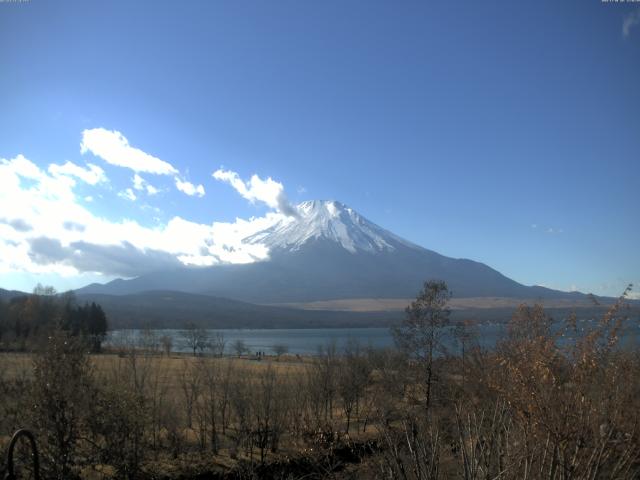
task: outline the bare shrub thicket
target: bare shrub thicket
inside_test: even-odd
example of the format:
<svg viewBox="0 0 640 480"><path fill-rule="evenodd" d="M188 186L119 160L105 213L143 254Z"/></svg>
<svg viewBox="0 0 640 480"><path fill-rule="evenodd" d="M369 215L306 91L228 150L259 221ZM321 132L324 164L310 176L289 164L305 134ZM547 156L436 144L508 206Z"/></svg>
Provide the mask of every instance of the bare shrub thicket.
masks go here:
<svg viewBox="0 0 640 480"><path fill-rule="evenodd" d="M444 478L485 479L554 479L637 478L640 473L640 400L638 396L640 367L637 345L620 346L619 342L627 320L624 308L627 291L598 321L577 323L575 315L556 323L539 305L519 307L508 326L507 335L493 351L483 351L466 335L465 355L435 360L432 367L442 380L422 389L423 393L432 397L430 408L415 408L421 400L405 396L405 413L397 416L395 421L378 423L386 448L381 458L380 473L387 478L427 479ZM416 355L407 359L409 367L424 373L422 363L430 357ZM422 378L427 383L435 377L428 374Z"/></svg>
<svg viewBox="0 0 640 480"><path fill-rule="evenodd" d="M31 427L41 433L43 466L49 477L62 480L74 477L76 473L73 468L77 460L80 443L84 436L91 417L90 411L95 390L92 367L86 352L86 345L64 332L56 332L49 337L43 350L34 357L33 380L29 394L31 411L30 419Z"/></svg>
<svg viewBox="0 0 640 480"><path fill-rule="evenodd" d="M362 412L366 390L370 383L370 379L372 368L368 357L357 342L352 340L348 342L343 354L339 360L337 376L337 390L341 403L342 412L346 422L344 432L349 435L351 424L351 420L354 416L358 417Z"/></svg>
<svg viewBox="0 0 640 480"><path fill-rule="evenodd" d="M182 387L186 397L190 397L191 407L188 402L183 403L187 416L194 414L197 422L197 434L200 450L210 449L215 455L219 451L223 437L226 435L229 424L230 405L232 381L236 371L233 362L221 362L214 358L202 357L183 370ZM189 371L185 379L185 373Z"/></svg>
<svg viewBox="0 0 640 480"><path fill-rule="evenodd" d="M625 318L621 313L624 296L602 318L599 323L580 335L576 335L578 326L573 317L561 325L555 325L539 306L519 308L511 322L507 339L499 344L495 355L490 359L487 389L491 390L497 399L507 401L509 417L502 429L512 447L497 463L514 478L630 478L638 474L640 450L639 424L640 418L640 402L637 394L640 371L636 356L617 348Z"/></svg>

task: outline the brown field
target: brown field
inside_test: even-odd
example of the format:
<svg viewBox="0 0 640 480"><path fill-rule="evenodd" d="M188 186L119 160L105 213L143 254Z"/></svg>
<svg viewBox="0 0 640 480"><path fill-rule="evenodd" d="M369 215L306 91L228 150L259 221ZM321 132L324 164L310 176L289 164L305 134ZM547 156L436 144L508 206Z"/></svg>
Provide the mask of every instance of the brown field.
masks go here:
<svg viewBox="0 0 640 480"><path fill-rule="evenodd" d="M244 372L258 375L269 368L273 369L279 374L285 374L298 375L304 373L312 361L310 357L287 355L282 355L279 359L275 356L265 356L260 361L250 356L237 357L233 356L226 356L222 358L205 357L207 361L221 367L231 364L235 368ZM139 361L144 362L162 374L169 385L175 385L178 377L186 366L193 366L204 357L202 357L179 353L173 353L169 356L158 354L146 354L141 350L138 355ZM33 353L0 352L0 377L6 380L14 380L18 378L31 378L33 374ZM126 359L124 355L113 352L106 352L101 354L90 354L89 357L97 375L109 374L118 369Z"/></svg>
<svg viewBox="0 0 640 480"><path fill-rule="evenodd" d="M281 303L276 305L311 310L348 311L365 312L403 311L414 299L400 298L353 298L297 303ZM515 308L522 304L532 304L540 301L535 299L496 297L469 297L467 298L452 298L449 303L451 310L476 309ZM546 300L541 303L547 308L590 308L594 306L593 300L585 299L560 299L556 300Z"/></svg>

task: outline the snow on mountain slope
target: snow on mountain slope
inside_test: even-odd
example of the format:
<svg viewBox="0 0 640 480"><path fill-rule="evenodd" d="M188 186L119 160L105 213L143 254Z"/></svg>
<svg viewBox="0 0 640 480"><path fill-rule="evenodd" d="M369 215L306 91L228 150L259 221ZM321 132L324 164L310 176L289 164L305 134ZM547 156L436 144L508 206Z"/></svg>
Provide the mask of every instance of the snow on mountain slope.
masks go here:
<svg viewBox="0 0 640 480"><path fill-rule="evenodd" d="M130 294L155 290L169 290L210 295L257 303L289 303L364 298L414 298L426 279L444 279L456 297L567 298L576 295L537 287L524 286L486 265L472 260L450 258L411 243L372 223L347 206L335 201L308 201L297 206L297 215L292 218L277 213L268 218L269 223L261 223L260 229L245 237L243 241L255 245L264 245L269 251L268 258L245 264L226 263L202 268L184 267L150 273L130 280L115 280L105 285L95 285L82 289L78 293Z"/></svg>
<svg viewBox="0 0 640 480"><path fill-rule="evenodd" d="M393 251L400 245L411 248L421 248L372 223L347 206L337 201L314 200L301 203L297 207L299 217L285 217L270 227L247 237L244 241L248 243L265 245L271 250L280 250L295 251L311 240L323 239L335 242L351 253L365 252L374 253L385 251Z"/></svg>

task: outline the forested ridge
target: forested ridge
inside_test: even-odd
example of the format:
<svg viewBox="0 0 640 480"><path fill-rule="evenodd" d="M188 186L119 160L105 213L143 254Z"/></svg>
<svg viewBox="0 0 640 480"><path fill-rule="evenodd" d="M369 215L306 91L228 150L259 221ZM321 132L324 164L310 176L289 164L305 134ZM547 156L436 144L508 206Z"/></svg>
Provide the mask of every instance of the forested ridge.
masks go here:
<svg viewBox="0 0 640 480"><path fill-rule="evenodd" d="M22 351L33 348L52 332L57 330L65 332L72 337L80 337L87 342L93 352L99 352L108 329L107 317L102 307L94 302L81 304L77 302L75 295L71 292L59 294L51 287L45 287L38 285L34 290L33 294L25 295L18 295L6 300L0 299L0 348L4 350L13 350Z"/></svg>

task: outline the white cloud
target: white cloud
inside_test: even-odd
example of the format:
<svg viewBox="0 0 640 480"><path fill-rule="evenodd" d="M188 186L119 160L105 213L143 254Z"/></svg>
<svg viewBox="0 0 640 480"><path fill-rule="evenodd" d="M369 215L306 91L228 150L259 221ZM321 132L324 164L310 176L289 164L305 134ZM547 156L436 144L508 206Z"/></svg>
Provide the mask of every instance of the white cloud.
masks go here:
<svg viewBox="0 0 640 480"><path fill-rule="evenodd" d="M68 161L64 165L53 164L49 165L48 169L49 173L55 176L59 176L64 175L77 178L85 182L90 185L95 185L102 182L107 182L107 178L103 169L93 164L88 164L88 168L84 168L72 162Z"/></svg>
<svg viewBox="0 0 640 480"><path fill-rule="evenodd" d="M252 175L249 181L245 182L241 179L237 173L232 171L221 168L216 171L212 174L213 178L230 184L242 197L253 203L257 201L263 202L271 208L289 216L297 216L298 214L296 210L288 201L284 193L284 188L281 182L274 181L270 176L265 180L261 179L257 174Z"/></svg>
<svg viewBox="0 0 640 480"><path fill-rule="evenodd" d="M4 212L0 226L0 275L19 272L43 275L60 275L68 278L80 275L101 274L108 276L135 276L162 268L172 268L178 265L213 265L221 263L248 263L269 258L266 245L244 243L243 239L288 217L272 211L262 218L238 219L233 223L216 222L209 224L198 223L176 216L166 222L153 227L147 227L129 219L109 220L93 214L87 207L90 197L75 196L75 180L67 175L54 174L56 169L42 169L20 155L10 160L0 159L0 211ZM132 199L136 196L132 187L120 193Z"/></svg>
<svg viewBox="0 0 640 480"><path fill-rule="evenodd" d="M118 195L122 198L132 201L136 201L137 197L131 188L128 188L123 191L119 192Z"/></svg>
<svg viewBox="0 0 640 480"><path fill-rule="evenodd" d="M75 184L74 179L64 175L55 176L49 175L32 162L20 154L12 160L0 159L0 192L7 203L3 207L2 211L20 212L25 209L25 205L29 200L29 195L35 194L50 198L54 197L66 200L73 198L71 189ZM15 194L14 201L11 201L11 194Z"/></svg>
<svg viewBox="0 0 640 480"><path fill-rule="evenodd" d="M132 179L133 183L133 189L140 191L146 191L147 194L151 196L156 194L160 191L150 184L144 179L136 173Z"/></svg>
<svg viewBox="0 0 640 480"><path fill-rule="evenodd" d="M147 173L161 175L174 175L176 189L190 196L205 196L204 185L196 185L180 178L178 170L171 164L130 145L126 137L118 131L101 128L95 128L82 131L81 153L90 152L112 165L128 168L136 172L133 178L133 189L140 191L146 191L148 195L155 195L160 191L141 177L138 173ZM124 191L129 199L133 196Z"/></svg>
<svg viewBox="0 0 640 480"><path fill-rule="evenodd" d="M176 176L175 181L176 188L180 191L190 196L196 196L201 197L205 195L205 191L204 186L200 184L196 186L190 182L183 180Z"/></svg>
<svg viewBox="0 0 640 480"><path fill-rule="evenodd" d="M132 180L134 189L139 190L143 190L144 188L145 180L136 173L133 178Z"/></svg>
<svg viewBox="0 0 640 480"><path fill-rule="evenodd" d="M623 19L622 32L624 37L629 37L631 30L637 26L640 22L640 8L630 13Z"/></svg>
<svg viewBox="0 0 640 480"><path fill-rule="evenodd" d="M176 174L179 172L169 163L144 152L137 148L130 146L128 141L122 133L101 128L84 130L82 134L81 153L90 152L112 165L128 168L136 172L144 172L161 175Z"/></svg>

